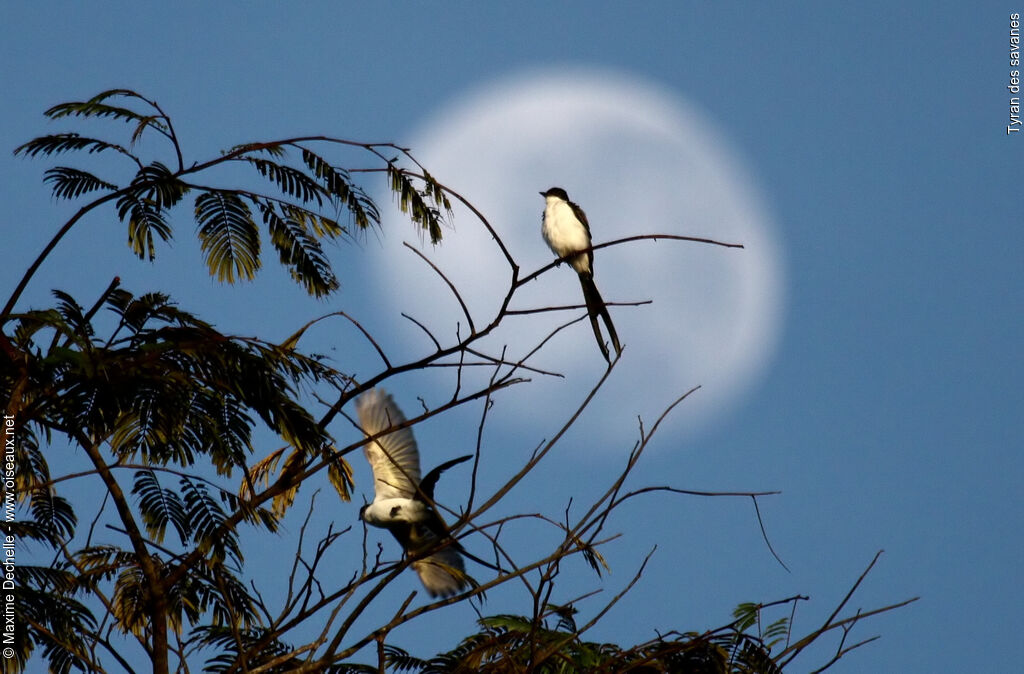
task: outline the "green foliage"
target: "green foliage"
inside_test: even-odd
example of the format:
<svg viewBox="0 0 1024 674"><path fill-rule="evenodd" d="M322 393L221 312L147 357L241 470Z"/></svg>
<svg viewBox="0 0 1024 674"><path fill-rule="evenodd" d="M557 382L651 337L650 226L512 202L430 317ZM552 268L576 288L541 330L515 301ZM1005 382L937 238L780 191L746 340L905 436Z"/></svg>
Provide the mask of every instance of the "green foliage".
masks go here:
<svg viewBox="0 0 1024 674"><path fill-rule="evenodd" d="M303 522L281 613L274 615L245 569L244 526L264 536L278 531L304 480L320 472L344 502L352 498L354 473L344 456L359 445L338 448L325 428L352 395L354 380L296 349L311 320L283 344L225 334L158 292L137 295L112 282L96 301L83 305L70 293L54 289L52 306L15 312L22 293L48 254L85 215L111 204L136 257L152 261L174 234L176 207L193 194L191 217L209 273L227 283L252 280L260 269L264 235L291 276L311 297L325 297L342 286L324 244L382 224L379 209L353 176L382 175L400 210L436 245L452 212L447 191L402 147L314 136L238 145L209 160L186 162L171 119L156 102L128 89L110 89L84 101L61 103L44 112L52 120L124 122L130 131L124 144L71 132L40 136L16 148L15 154L31 157L111 155L103 174L119 163L129 166L118 185L82 168L55 166L42 178L57 199L89 200L57 232L26 272L0 314L0 393L19 440L14 455L18 518L0 528L39 547L54 561L47 567L18 563L14 671L25 671L31 656L44 658L52 672L107 671L107 654L121 660L114 637L136 640L160 674L169 672L172 651L185 671L194 657L206 658L205 672L312 670L337 674L380 671L378 667L340 661L376 642L380 667L419 672L660 672L775 674L819 635L839 627L845 632L861 615L829 622L791 646L788 617L762 624L765 605L744 603L728 626L700 634L671 632L635 646L585 641L575 607L548 602L561 559L578 552L599 575L609 568L594 539L615 505L640 492L617 497L626 469L603 510L590 510L598 526L565 527L566 540L548 560L498 573L495 583L522 579L537 614L480 616L479 629L450 651L424 661L387 642L392 628L465 597L457 596L410 610L411 594L388 624L342 648L338 643L384 586L411 565L430 563L426 546L396 564L374 559L363 540L363 566L338 588L322 585L316 571L340 533L332 528L308 551ZM455 397L441 409L479 399L515 382L524 363L489 357L470 346L506 316L504 308L498 320L450 350L439 345L435 356L395 367L370 335L352 319L387 363L384 373L366 378L362 387L407 370L453 363L438 361L459 352L459 389L464 366L495 365L489 389ZM100 486L95 515L81 528L75 506L59 493L65 481L81 478ZM493 537L495 556L512 561L497 540L506 521L480 528L467 515L452 528ZM321 636L298 646L285 639L311 618L330 614ZM204 177L227 164L248 169L244 184L212 184ZM71 446L90 468L68 475L62 443ZM484 589L459 568L443 568L482 600ZM278 439L271 448L256 448L253 433L261 423ZM307 408L311 398L331 408L319 422ZM166 156L143 158L138 147L169 149ZM319 400L319 386L339 396L336 403ZM530 459L526 471L542 458L550 445ZM535 591L528 572L542 575ZM65 472L52 477L51 460ZM505 484L510 490L525 472Z"/></svg>
<svg viewBox="0 0 1024 674"><path fill-rule="evenodd" d="M171 524L178 534L183 546L190 536L190 520L184 504L176 491L166 488L162 488L154 471L147 469L136 472L132 493L139 497L138 505L141 517L149 536L158 543L163 543L167 525Z"/></svg>
<svg viewBox="0 0 1024 674"><path fill-rule="evenodd" d="M232 283L240 279L251 280L260 266L260 241L259 232L250 210L243 200L233 193L219 190L211 190L199 195L195 202L195 215L199 228L198 232L202 250L205 255L211 275L215 275L218 280Z"/></svg>
<svg viewBox="0 0 1024 674"><path fill-rule="evenodd" d="M132 142L138 139L147 128L153 128L170 138L169 120L165 120L163 114L155 114L143 115L129 108L110 105L104 102L108 99L116 97L120 98L137 99L152 104L131 90L125 89L112 89L101 93L86 101L57 104L43 113L51 119L58 119L71 116L82 117L114 118L128 123L135 123L135 129L132 134Z"/></svg>
<svg viewBox="0 0 1024 674"><path fill-rule="evenodd" d="M361 188L354 184L348 171L332 165L323 158L303 146L301 152L303 161L316 177L320 180L327 192L335 198L334 202L337 206L347 208L351 214L358 229L362 230L380 222L380 214L374 202L363 192Z"/></svg>
<svg viewBox="0 0 1024 674"><path fill-rule="evenodd" d="M51 184L54 197L61 199L73 199L98 190L104 190L113 191L117 190L117 186L101 179L87 172L67 167L55 167L45 172L44 182Z"/></svg>
<svg viewBox="0 0 1024 674"><path fill-rule="evenodd" d="M407 173L389 162L388 171L392 193L397 194L399 206L402 212L409 215L413 221L428 233L432 244L436 244L441 240L443 220L441 210L450 215L451 206L446 194L431 176L424 171L424 189L418 190Z"/></svg>
<svg viewBox="0 0 1024 674"><path fill-rule="evenodd" d="M55 672L89 668L92 656L85 647L97 621L79 595L107 596L114 625L123 633L151 640L155 601L160 597L170 630L180 633L199 623L256 625L256 599L232 569L245 564L237 527L243 522L269 532L277 531L278 514L184 471L201 460L225 478L246 467L253 451L251 430L259 419L286 441L297 467L332 452L333 441L297 398L301 385L335 381L337 375L317 360L267 342L224 335L157 292L138 296L113 284L88 311L69 294L56 290L54 307L11 315L11 332L4 337L11 350L0 350L0 393L19 424L17 453L22 517L2 527L6 532L53 547L60 561L49 572L19 564L19 639L16 650L22 663L38 648ZM144 530L143 546L76 545L76 511L51 483L49 460L34 438L60 435L87 452L115 498L120 466L138 465L131 475L131 499L122 502ZM342 458L332 458L337 485L351 488L351 470ZM114 316L100 335L95 314L104 305ZM165 550L167 528L174 529L176 551L167 555L149 549ZM164 486L165 474L174 477L174 487Z"/></svg>
<svg viewBox="0 0 1024 674"><path fill-rule="evenodd" d="M278 640L268 630L261 628L235 629L222 625L211 625L197 628L191 641L194 645L217 654L207 660L203 671L211 674L231 671L238 662L241 653L246 653L246 664L250 671L272 662L277 665L268 671L279 672L294 671L302 663L298 657L287 657L294 649L291 645Z"/></svg>
<svg viewBox="0 0 1024 674"><path fill-rule="evenodd" d="M141 259L147 259L151 261L155 258L154 234L166 243L171 237L171 229L165 218L162 210L156 207L153 202L143 199L133 192L128 192L121 195L117 200L118 218L128 223L128 239L131 250Z"/></svg>
<svg viewBox="0 0 1024 674"><path fill-rule="evenodd" d="M157 240L166 242L174 235L170 212L188 192L197 192L193 215L210 274L225 282L251 281L261 267L261 232L251 209L258 210L270 241L290 275L311 295L322 298L341 287L321 243L352 233L338 221L339 214L346 211L356 232L380 225L380 213L375 203L353 179L351 170L335 164L310 147L315 143L349 151L359 147L388 175L387 187L395 192L400 207L419 228L428 231L433 244L441 240L444 213L450 216L450 203L442 187L428 173L402 168L372 145L321 137L239 145L221 153L220 157L186 166L170 117L156 103L129 89L110 89L84 101L61 103L44 112L50 119L111 119L133 125L128 146L71 132L43 135L19 146L14 154L33 157L79 152L89 154L113 151L132 161L136 173L128 185L120 187L80 168L61 166L46 170L44 179L58 199L74 199L99 194L86 210L114 200L118 219L127 226L129 248L141 259L154 260ZM242 162L252 166L271 189L267 191L247 189L230 190L193 181L197 176L227 162ZM176 169L158 160L147 160L134 152L135 144L150 131L172 144ZM297 151L302 162L287 163L289 149Z"/></svg>
<svg viewBox="0 0 1024 674"><path fill-rule="evenodd" d="M81 587L91 590L97 589L102 582L110 580L120 573L122 569L136 564L136 558L133 553L124 551L114 545L101 545L99 546L88 546L81 549L74 555L73 564L80 571L76 581Z"/></svg>
<svg viewBox="0 0 1024 674"><path fill-rule="evenodd" d="M301 171L292 167L257 157L246 156L242 158L253 165L261 175L277 185L284 194L294 197L304 203L315 202L317 206L322 206L326 197L329 201L329 194L317 181Z"/></svg>
<svg viewBox="0 0 1024 674"><path fill-rule="evenodd" d="M73 536L77 519L69 502L65 499L44 488L32 490L30 501L31 505L32 524L39 528L34 538L45 541L54 545Z"/></svg>
<svg viewBox="0 0 1024 674"><path fill-rule="evenodd" d="M131 157L131 153L119 145L92 138L83 137L76 133L62 133L38 137L16 148L14 153L31 157L52 155L76 151L84 151L89 154L97 153L109 150L114 150L124 155Z"/></svg>
<svg viewBox="0 0 1024 674"><path fill-rule="evenodd" d="M393 645L384 648L388 669L401 672L418 672L426 674L484 672L499 673L529 671L549 673L598 672L669 672L681 674L777 674L781 671L772 656L772 648L762 637L747 631L756 623L747 621L749 607L757 614L760 605L749 604L740 607L744 617L725 627L704 634L672 632L629 648L607 643L582 641L573 606L548 605L538 621L526 616L498 615L479 618L480 631L465 638L456 648L428 660L420 659ZM788 627L783 627L777 635L788 636Z"/></svg>
<svg viewBox="0 0 1024 674"><path fill-rule="evenodd" d="M30 654L38 647L49 663L50 671L64 673L73 670L88 670L86 663L91 661L89 642L97 624L92 614L76 596L79 590L74 574L67 564L58 563L48 568L19 564L15 569L15 583L18 593L18 627L32 625L33 629L16 629L14 649L19 666L23 671Z"/></svg>
<svg viewBox="0 0 1024 674"><path fill-rule="evenodd" d="M202 553L216 563L222 562L229 554L235 563L241 565L243 558L235 532L224 526L227 518L226 514L202 483L182 478L181 485L187 515L193 534L193 539Z"/></svg>
<svg viewBox="0 0 1024 674"><path fill-rule="evenodd" d="M334 232L337 224L322 218L311 222L306 212L288 205L281 205L274 202L256 201L257 205L267 226L271 243L278 252L280 261L289 271L293 279L304 285L309 294L319 297L328 294L340 286L331 269L330 264L317 238L321 232ZM322 223L327 226L309 226Z"/></svg>
<svg viewBox="0 0 1024 674"><path fill-rule="evenodd" d="M157 161L150 166L142 167L127 189L115 192L119 195L116 202L119 220L128 224L128 239L131 250L141 259L153 260L155 256L154 234L165 242L172 237L172 229L166 219L168 210L180 201L189 190L167 167Z"/></svg>

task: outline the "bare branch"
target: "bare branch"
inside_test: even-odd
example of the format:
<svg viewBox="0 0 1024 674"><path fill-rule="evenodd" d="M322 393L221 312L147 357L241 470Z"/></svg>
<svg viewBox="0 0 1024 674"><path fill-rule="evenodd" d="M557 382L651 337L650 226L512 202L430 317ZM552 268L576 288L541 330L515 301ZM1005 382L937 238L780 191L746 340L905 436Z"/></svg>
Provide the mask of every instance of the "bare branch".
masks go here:
<svg viewBox="0 0 1024 674"><path fill-rule="evenodd" d="M469 325L471 333L475 333L475 329L472 317L465 303L456 287L446 275L428 258L419 250L407 242L403 242L403 245L417 255L435 271L450 289L458 302Z"/></svg>
<svg viewBox="0 0 1024 674"><path fill-rule="evenodd" d="M533 280L542 274L578 255L608 247L630 242L645 240L657 241L661 239L701 243L730 248L744 248L743 244L723 242L707 238L667 234L647 234L626 237L594 245L588 248L574 251L553 261L534 272L516 281L515 286L519 287Z"/></svg>

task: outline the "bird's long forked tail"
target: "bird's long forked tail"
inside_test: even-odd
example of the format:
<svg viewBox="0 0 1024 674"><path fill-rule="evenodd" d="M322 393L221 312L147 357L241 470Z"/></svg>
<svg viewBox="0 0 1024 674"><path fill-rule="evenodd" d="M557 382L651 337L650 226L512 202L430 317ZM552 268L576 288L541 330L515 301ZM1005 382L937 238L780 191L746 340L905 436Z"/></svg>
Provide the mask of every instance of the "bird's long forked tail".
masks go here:
<svg viewBox="0 0 1024 674"><path fill-rule="evenodd" d="M622 348L610 315L591 275L581 274L579 276L590 320L597 342L606 361L611 362L608 348L601 333L598 321L598 315L603 320L610 340L617 357L621 352Z"/></svg>

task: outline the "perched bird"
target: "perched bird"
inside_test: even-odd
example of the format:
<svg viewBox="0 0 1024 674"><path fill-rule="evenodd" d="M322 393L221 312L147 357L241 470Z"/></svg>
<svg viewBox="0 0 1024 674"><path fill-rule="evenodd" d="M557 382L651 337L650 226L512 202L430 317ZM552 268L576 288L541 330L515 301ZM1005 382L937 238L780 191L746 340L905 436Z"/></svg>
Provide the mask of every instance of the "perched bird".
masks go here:
<svg viewBox="0 0 1024 674"><path fill-rule="evenodd" d="M373 502L360 508L360 518L368 524L388 530L402 546L406 555L414 557L427 552L447 540L448 545L411 564L431 597L447 597L457 593L473 582L464 569L461 546L451 538L445 522L434 506L433 491L440 474L449 468L472 458L470 454L448 461L433 469L421 480L419 454L411 428L407 427L386 434L367 444L363 450L373 472L375 494ZM361 429L369 437L404 423L406 419L390 395L380 388L365 392L355 403Z"/></svg>
<svg viewBox="0 0 1024 674"><path fill-rule="evenodd" d="M542 234L545 241L557 257L563 258L574 252L588 249L592 245L589 224L585 213L577 204L569 200L567 193L562 187L552 187L541 193L546 203L542 218ZM589 251L568 258L568 262L578 274L591 324L597 341L605 360L610 362L609 351L601 332L598 321L599 315L604 323L616 355L620 354L622 349L609 313L593 279L593 251Z"/></svg>

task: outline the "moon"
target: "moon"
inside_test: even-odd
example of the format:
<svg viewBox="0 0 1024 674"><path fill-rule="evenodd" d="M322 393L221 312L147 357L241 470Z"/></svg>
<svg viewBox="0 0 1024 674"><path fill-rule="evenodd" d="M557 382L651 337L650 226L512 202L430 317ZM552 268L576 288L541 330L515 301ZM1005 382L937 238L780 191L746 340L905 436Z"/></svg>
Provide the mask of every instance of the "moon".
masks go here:
<svg viewBox="0 0 1024 674"><path fill-rule="evenodd" d="M687 437L728 417L764 373L777 345L783 310L782 261L770 219L754 181L725 138L703 114L676 92L625 74L585 69L532 71L488 84L453 100L426 119L408 143L417 159L437 179L466 198L484 215L520 268L520 279L553 261L540 233L543 189L559 185L588 213L594 244L638 234L675 234L743 244L743 249L669 240L630 242L595 251L595 280L611 309L625 353L581 421L589 438L617 438L601 445L630 446L616 440L635 436L638 414L648 425L678 396L695 386L702 387L666 420L676 437ZM381 308L396 319L385 329L408 355L430 354L434 345L424 330L398 314L404 311L445 344L470 330L464 310L441 276L402 245L403 235L455 285L478 330L493 320L509 288L511 269L492 237L469 210L456 203L451 227L436 247L408 233L408 221L395 210L386 214L380 246L368 246ZM532 380L497 398L510 410L508 417L556 429L599 379L606 367L586 319L557 332L528 363L539 371L521 373ZM585 313L578 310L508 315L500 328L481 342L480 348L518 361L556 328ZM509 306L516 310L582 304L582 294L573 270L562 264L518 289ZM431 370L436 385L454 385L452 368ZM465 371L483 382L494 370L477 367Z"/></svg>

